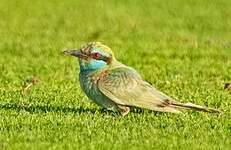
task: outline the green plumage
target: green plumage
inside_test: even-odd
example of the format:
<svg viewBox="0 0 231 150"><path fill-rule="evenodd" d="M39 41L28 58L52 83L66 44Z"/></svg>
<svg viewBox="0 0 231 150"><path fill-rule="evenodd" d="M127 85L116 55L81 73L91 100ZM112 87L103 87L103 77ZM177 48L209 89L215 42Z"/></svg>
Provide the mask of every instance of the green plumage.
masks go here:
<svg viewBox="0 0 231 150"><path fill-rule="evenodd" d="M79 76L81 88L86 94L89 98L99 105L110 110L119 112L123 115L128 114L132 106L143 108L151 110L165 112L180 113L182 108L187 109L191 109L204 111L211 112L220 112L214 109L204 107L190 103L183 104L174 100L168 96L161 92L156 89L147 82L143 80L139 74L133 69L117 61L111 49L108 47L98 42L92 42L94 43L89 43L81 47L80 50L73 50L65 51L65 53L75 56L79 58L80 70Z"/></svg>

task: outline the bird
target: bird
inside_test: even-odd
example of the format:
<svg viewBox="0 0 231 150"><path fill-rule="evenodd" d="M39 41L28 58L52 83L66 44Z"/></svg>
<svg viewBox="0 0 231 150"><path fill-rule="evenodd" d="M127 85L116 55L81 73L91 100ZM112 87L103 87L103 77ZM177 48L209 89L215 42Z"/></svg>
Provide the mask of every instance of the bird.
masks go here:
<svg viewBox="0 0 231 150"><path fill-rule="evenodd" d="M83 45L78 49L71 49L63 51L64 54L74 56L78 58L80 68L79 77L80 86L83 91L87 96L87 97L100 106L107 109L125 116L130 112L132 107L136 107L160 112L182 113L184 109L189 109L208 112L215 113L219 113L220 111L216 109L206 107L191 103L183 103L168 96L164 93L158 90L152 85L148 82L144 80L138 72L134 69L120 62L116 59L112 49L105 45L100 42L90 42Z"/></svg>

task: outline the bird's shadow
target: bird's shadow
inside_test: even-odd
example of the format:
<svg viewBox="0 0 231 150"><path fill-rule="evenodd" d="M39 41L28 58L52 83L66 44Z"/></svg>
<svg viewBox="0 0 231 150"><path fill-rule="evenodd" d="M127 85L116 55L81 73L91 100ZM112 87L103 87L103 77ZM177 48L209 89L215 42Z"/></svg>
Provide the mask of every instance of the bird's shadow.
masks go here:
<svg viewBox="0 0 231 150"><path fill-rule="evenodd" d="M66 113L68 112L81 114L82 113L96 113L98 111L103 113L104 110L97 109L85 108L81 106L77 107L65 106L47 105L32 104L16 103L3 103L5 104L0 104L0 109L4 109L17 111L21 111L23 110L32 113L45 112L43 113L50 112L59 112Z"/></svg>
<svg viewBox="0 0 231 150"><path fill-rule="evenodd" d="M58 112L65 113L74 113L79 114L90 113L95 114L96 112L102 114L108 114L114 116L120 115L118 114L120 113L115 113L109 110L102 108L86 108L82 106L76 107L72 106L54 105L47 104L47 105L23 103L0 103L0 109L13 110L18 112L21 111L26 111L30 113L41 113L53 112L60 113ZM144 114L144 110L136 107L132 107L131 110L132 113ZM150 112L152 111L147 111ZM152 112L153 114L153 111Z"/></svg>

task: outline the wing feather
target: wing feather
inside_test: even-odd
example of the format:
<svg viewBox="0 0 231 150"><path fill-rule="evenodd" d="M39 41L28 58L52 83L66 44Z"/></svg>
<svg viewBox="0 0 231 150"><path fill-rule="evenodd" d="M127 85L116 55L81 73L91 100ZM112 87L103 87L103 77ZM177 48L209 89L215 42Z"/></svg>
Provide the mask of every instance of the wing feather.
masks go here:
<svg viewBox="0 0 231 150"><path fill-rule="evenodd" d="M179 111L172 107L168 106L168 101L172 99L171 98L162 93L157 90L147 82L143 80L137 72L131 68L127 67L119 67L108 71L108 73L105 77L100 79L98 82L98 86L101 92L116 103L122 105L133 106L145 108L153 110L160 111L179 112Z"/></svg>

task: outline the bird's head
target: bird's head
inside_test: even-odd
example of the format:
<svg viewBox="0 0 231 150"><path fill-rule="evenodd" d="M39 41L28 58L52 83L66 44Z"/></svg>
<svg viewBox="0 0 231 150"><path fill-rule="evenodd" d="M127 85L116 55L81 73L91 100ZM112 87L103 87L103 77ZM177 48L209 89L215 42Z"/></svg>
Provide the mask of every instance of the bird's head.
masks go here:
<svg viewBox="0 0 231 150"><path fill-rule="evenodd" d="M105 45L104 45L99 42L91 42L81 46L81 48L77 50L68 50L64 51L64 54L66 54L77 57L79 59L80 69L82 71L92 71L102 69L110 65L115 59L114 55L111 49Z"/></svg>

